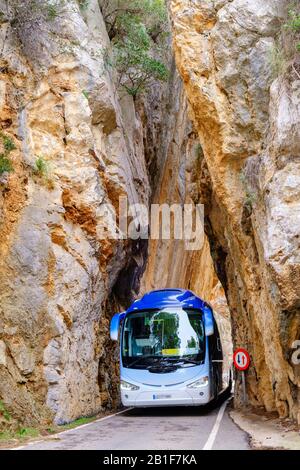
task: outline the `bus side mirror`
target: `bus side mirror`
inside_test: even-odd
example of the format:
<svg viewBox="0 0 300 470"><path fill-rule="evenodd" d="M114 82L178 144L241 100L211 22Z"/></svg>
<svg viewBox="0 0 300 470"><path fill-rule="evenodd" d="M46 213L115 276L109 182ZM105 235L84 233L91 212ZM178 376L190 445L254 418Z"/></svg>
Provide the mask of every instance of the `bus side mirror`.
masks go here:
<svg viewBox="0 0 300 470"><path fill-rule="evenodd" d="M116 341L118 340L119 333L119 329L121 322L125 316L125 313L116 313L112 318L110 324L110 336L111 340Z"/></svg>
<svg viewBox="0 0 300 470"><path fill-rule="evenodd" d="M212 310L208 307L206 306L204 309L204 316L205 334L207 336L212 336L214 333L214 328L213 315Z"/></svg>

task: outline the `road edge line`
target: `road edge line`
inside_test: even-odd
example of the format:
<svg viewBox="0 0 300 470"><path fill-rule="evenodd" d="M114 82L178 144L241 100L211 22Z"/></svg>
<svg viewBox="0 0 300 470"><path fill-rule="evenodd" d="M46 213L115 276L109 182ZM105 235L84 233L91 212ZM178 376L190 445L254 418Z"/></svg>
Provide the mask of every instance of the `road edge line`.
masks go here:
<svg viewBox="0 0 300 470"><path fill-rule="evenodd" d="M218 433L223 416L226 408L229 401L229 399L227 399L222 405L218 413L217 418L208 438L202 450L212 450L214 443Z"/></svg>
<svg viewBox="0 0 300 470"><path fill-rule="evenodd" d="M30 442L21 446L16 447L8 449L6 450L21 450L29 446L33 445L53 439L57 438L62 435L67 433L77 431L75 430L81 429L101 421L103 421L116 416L124 413L133 409L132 406L131 408L127 408L116 413L99 418L89 423L83 424L78 426L74 428L59 432L48 436L43 439L36 441Z"/></svg>

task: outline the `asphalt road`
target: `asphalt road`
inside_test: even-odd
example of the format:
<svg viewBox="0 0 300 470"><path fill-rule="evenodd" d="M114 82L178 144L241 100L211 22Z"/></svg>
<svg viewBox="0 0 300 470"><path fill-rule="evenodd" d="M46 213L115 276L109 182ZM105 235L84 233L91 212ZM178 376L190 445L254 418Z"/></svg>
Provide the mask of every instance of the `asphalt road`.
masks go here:
<svg viewBox="0 0 300 470"><path fill-rule="evenodd" d="M42 441L34 442L23 447L26 450L136 450L140 449L151 450L185 450L238 449L245 450L250 449L247 435L234 424L228 413L229 403L221 399L216 406L173 408L129 409L116 414L106 417L74 429L46 438Z"/></svg>

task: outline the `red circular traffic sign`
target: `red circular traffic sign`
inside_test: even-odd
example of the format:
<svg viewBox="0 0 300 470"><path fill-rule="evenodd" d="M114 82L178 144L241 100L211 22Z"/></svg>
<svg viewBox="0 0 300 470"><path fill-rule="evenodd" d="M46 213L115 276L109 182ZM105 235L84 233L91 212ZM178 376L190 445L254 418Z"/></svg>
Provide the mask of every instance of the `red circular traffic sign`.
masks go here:
<svg viewBox="0 0 300 470"><path fill-rule="evenodd" d="M240 348L236 349L233 356L233 360L235 367L239 370L244 371L248 369L250 364L250 356L246 349Z"/></svg>

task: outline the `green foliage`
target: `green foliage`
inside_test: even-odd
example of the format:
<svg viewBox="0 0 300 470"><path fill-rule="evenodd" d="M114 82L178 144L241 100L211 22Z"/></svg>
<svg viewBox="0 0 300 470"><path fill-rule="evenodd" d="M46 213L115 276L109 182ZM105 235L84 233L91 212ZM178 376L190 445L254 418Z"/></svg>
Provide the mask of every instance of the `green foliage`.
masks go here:
<svg viewBox="0 0 300 470"><path fill-rule="evenodd" d="M143 23L149 35L154 41L162 34L166 32L168 18L166 5L164 0L118 0L107 14L107 18L111 18L114 31L118 36L124 27L128 26L128 22ZM108 3L113 4L113 1Z"/></svg>
<svg viewBox="0 0 300 470"><path fill-rule="evenodd" d="M57 432L57 429L51 427L47 427L49 428L46 428L46 430L49 434L53 434Z"/></svg>
<svg viewBox="0 0 300 470"><path fill-rule="evenodd" d="M42 183L47 186L48 190L53 190L55 187L54 181L51 174L49 164L42 156L38 156L35 162L34 169L34 173L40 178Z"/></svg>
<svg viewBox="0 0 300 470"><path fill-rule="evenodd" d="M6 421L10 421L11 420L11 416L9 412L7 411L5 406L3 402L3 401L0 400L0 415L2 415Z"/></svg>
<svg viewBox="0 0 300 470"><path fill-rule="evenodd" d="M78 426L89 423L95 420L97 418L93 417L82 417L70 423L65 424L61 426L60 427L60 428L67 429L72 429Z"/></svg>
<svg viewBox="0 0 300 470"><path fill-rule="evenodd" d="M23 427L25 428L20 428L15 432L16 437L22 438L26 438L30 437L31 438L39 436L39 431L35 428L29 428Z"/></svg>
<svg viewBox="0 0 300 470"><path fill-rule="evenodd" d="M154 41L160 34L164 34L167 28L168 17L166 5L164 0L149 0L145 2L145 16L144 14L148 32Z"/></svg>
<svg viewBox="0 0 300 470"><path fill-rule="evenodd" d="M0 153L0 175L2 175L4 173L9 173L13 172L13 167L12 163L9 158L2 153L1 155Z"/></svg>
<svg viewBox="0 0 300 470"><path fill-rule="evenodd" d="M89 98L89 94L86 90L82 90L82 93L84 97L88 100Z"/></svg>
<svg viewBox="0 0 300 470"><path fill-rule="evenodd" d="M298 66L295 68L295 51L300 52L300 44L299 40L300 28L300 12L299 3L292 3L287 13L286 23L282 25L280 32L274 45L270 50L268 59L274 76L274 78L285 75L290 71L297 74L299 79L299 73L297 70Z"/></svg>
<svg viewBox="0 0 300 470"><path fill-rule="evenodd" d="M48 164L43 157L39 156L36 160L34 169L35 173L39 175L40 176L47 176L49 172L49 168Z"/></svg>
<svg viewBox="0 0 300 470"><path fill-rule="evenodd" d="M140 93L144 91L155 81L166 81L168 77L168 71L161 58L163 49L158 42L159 36L164 34L167 18L167 11L163 0L131 0L127 1L119 0L113 9L105 15L106 20L112 41L112 57L105 55L104 60L106 66L114 67L117 72L119 85L125 89L131 96L135 97Z"/></svg>
<svg viewBox="0 0 300 470"><path fill-rule="evenodd" d="M67 4L68 4L67 0L28 0L26 8L26 13L24 12L22 13L26 14L26 18L33 20L38 18L40 16L44 17L47 21L53 21L62 14L67 11ZM24 20L23 16L19 18L15 18L14 22L18 23Z"/></svg>
<svg viewBox="0 0 300 470"><path fill-rule="evenodd" d="M16 147L13 141L10 137L3 134L1 134L1 139L2 137L3 144L5 151L10 152L15 149L16 149Z"/></svg>
<svg viewBox="0 0 300 470"><path fill-rule="evenodd" d="M168 72L164 64L150 55L150 46L149 37L143 25L135 25L132 29L128 31L128 36L123 40L116 42L114 48L114 54L115 66L119 75L119 82L126 90L129 94L135 97L138 93L142 91L153 81L165 81L168 76Z"/></svg>
<svg viewBox="0 0 300 470"><path fill-rule="evenodd" d="M59 12L57 8L57 5L53 4L49 4L47 7L47 15L48 19L53 21L55 19L59 16Z"/></svg>
<svg viewBox="0 0 300 470"><path fill-rule="evenodd" d="M12 440L21 439L34 438L39 436L39 430L34 428L20 428L15 431L11 430L0 432L0 441L8 441Z"/></svg>
<svg viewBox="0 0 300 470"><path fill-rule="evenodd" d="M89 4L89 0L78 0L79 8L83 11L87 9Z"/></svg>
<svg viewBox="0 0 300 470"><path fill-rule="evenodd" d="M286 28L291 30L295 32L299 32L300 30L300 13L297 13L294 9L290 9L288 14L289 16L288 22L285 24Z"/></svg>
<svg viewBox="0 0 300 470"><path fill-rule="evenodd" d="M287 30L291 31L296 34L297 37L299 37L300 29L300 14L299 7L297 8L296 6L290 9L289 8L288 16L288 20L286 24L284 25ZM300 52L300 42L296 42L296 50Z"/></svg>
<svg viewBox="0 0 300 470"><path fill-rule="evenodd" d="M277 77L281 75L285 72L287 65L287 61L284 50L279 45L275 45L270 49L269 54L269 62L273 73L275 77Z"/></svg>
<svg viewBox="0 0 300 470"><path fill-rule="evenodd" d="M109 35L112 39L116 33L117 35L122 22L122 17L127 16L134 17L137 22L141 22L145 24L149 32L159 29L163 31L167 18L167 11L164 0L101 0L99 1L104 19L106 23Z"/></svg>
<svg viewBox="0 0 300 470"><path fill-rule="evenodd" d="M13 166L11 161L9 157L10 152L17 148L16 147L12 139L8 136L1 132L0 133L0 138L2 142L3 149L4 151L0 153L0 176L4 173L9 173L13 172Z"/></svg>
<svg viewBox="0 0 300 470"><path fill-rule="evenodd" d="M0 432L0 441L10 441L8 440L12 439L12 435L10 431L2 431L4 432Z"/></svg>
<svg viewBox="0 0 300 470"><path fill-rule="evenodd" d="M0 432L0 441L25 440L31 438L36 438L41 434L45 435L45 432L49 434L59 433L63 430L73 429L77 427L94 421L98 416L93 416L91 417L83 417L76 420L70 423L61 426L57 426L49 427L45 429L41 428L41 429L30 427L16 427L12 424L9 424L9 429ZM0 417L3 416L8 422L12 419L10 415L5 408L2 401L0 399Z"/></svg>

